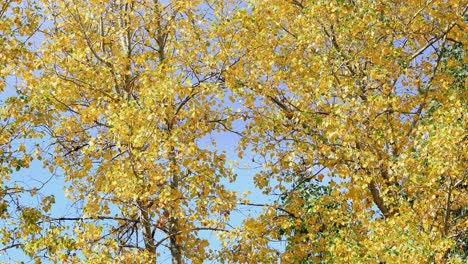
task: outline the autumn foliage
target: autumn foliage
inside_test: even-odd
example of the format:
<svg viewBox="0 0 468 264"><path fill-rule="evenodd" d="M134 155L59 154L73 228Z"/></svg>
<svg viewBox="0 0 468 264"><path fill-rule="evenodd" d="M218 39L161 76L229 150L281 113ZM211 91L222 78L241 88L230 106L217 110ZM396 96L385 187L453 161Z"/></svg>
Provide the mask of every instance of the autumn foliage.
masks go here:
<svg viewBox="0 0 468 264"><path fill-rule="evenodd" d="M152 1L146 0L5 0L0 6L0 88L3 92L0 110L0 253L10 260L29 259L39 263L158 263L202 263L206 261L225 263L421 263L464 263L468 260L467 123L467 1L409 1L215 0ZM64 202L46 191L52 188L63 188ZM251 179L256 184L251 190L238 188ZM226 149L225 140L236 142L236 148ZM57 179L61 186L51 186L50 179ZM243 170L238 162L257 169ZM65 213L54 209L69 204ZM29 182L23 179L29 170Z"/></svg>

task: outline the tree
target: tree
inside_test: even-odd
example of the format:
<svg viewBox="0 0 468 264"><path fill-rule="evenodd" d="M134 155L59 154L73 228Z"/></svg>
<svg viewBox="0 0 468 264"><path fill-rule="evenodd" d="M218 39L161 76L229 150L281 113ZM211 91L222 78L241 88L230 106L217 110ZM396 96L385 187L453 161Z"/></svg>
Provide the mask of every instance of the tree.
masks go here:
<svg viewBox="0 0 468 264"><path fill-rule="evenodd" d="M456 41L449 44L444 47L442 60L444 69L452 78L451 89L446 94L452 99L448 102L460 105L462 111L466 114L467 101L466 88L466 78L468 74L468 66L466 63L466 51L465 44ZM457 225L458 219L463 219L467 217L467 206L462 204L451 205L450 203L457 203L457 201L450 201L451 197L447 197L447 210L445 213L446 220L449 224L444 232L449 232L450 225L454 224L451 235L456 242L451 251L447 253L466 262L468 259L468 236L462 225ZM433 106L427 116L427 122L432 125L446 126L459 131L464 131L463 118L454 119L451 124L444 124L443 118L438 115L447 115L446 109L448 108L453 111L453 105L445 103L440 100L434 100ZM448 179L449 182L447 190L447 194L455 193L466 192L466 182L455 183L451 183L451 179ZM457 153L461 158L461 162L466 162L461 153ZM464 22L468 21L468 16L464 15ZM466 141L466 134L461 140L461 142ZM466 169L462 172L466 175Z"/></svg>
<svg viewBox="0 0 468 264"><path fill-rule="evenodd" d="M238 62L226 74L227 86L232 87L243 100L248 134L244 141L244 148L251 147L259 156L267 158L265 171L257 176L259 185L267 192L278 190L295 199L303 195L290 186L303 180L296 175L315 167L326 168L339 188L330 194L330 198L341 204L347 204L330 217L331 222L343 226L336 236L327 237L325 247L329 254L326 260L334 262L444 262L448 252L453 246L460 226L466 225L466 220L451 213L466 207L466 195L459 188L466 183L466 123L462 98L466 97L464 88L456 95L452 93L454 77L442 66L444 47L457 43L463 43L466 38L464 17L468 4L454 1L436 2L396 1L253 1L248 8L238 12L232 20L232 28L241 28L231 45ZM276 251L268 239L252 238L251 228L262 226L264 233L283 228L289 221L287 217L279 217L268 210L260 217L245 222L243 238L234 243L245 258L230 254L236 261L249 262L263 252L264 260L277 254L288 262L293 261L290 256L307 256L311 250L309 246L295 247L293 251ZM319 233L321 223L311 221L306 228L312 237ZM287 207L292 215L302 215L303 203L296 201L296 207ZM241 246L255 240L251 247ZM436 111L433 107L436 103L441 105Z"/></svg>
<svg viewBox="0 0 468 264"><path fill-rule="evenodd" d="M41 207L48 206L44 204L25 202L25 198L30 198L37 193L39 187L25 184L11 175L16 172L30 166L33 156L27 148L26 143L41 135L32 129L31 114L25 110L27 103L27 98L16 90L18 83L14 76L21 72L32 72L33 68L30 62L34 54L29 47L32 43L29 38L38 30L40 16L34 12L38 7L30 1L5 0L0 6L0 92L2 96L0 103L0 224L0 234L1 252L21 246L18 230L23 227L25 222L33 221ZM30 230L23 230L29 233Z"/></svg>
<svg viewBox="0 0 468 264"><path fill-rule="evenodd" d="M223 104L223 88L216 84L224 69L223 62L214 60L217 51L212 46L208 22L216 19L213 13L218 4L210 5L201 1L37 1L47 18L40 31L44 39L34 58L35 73L26 72L21 75L24 85L20 91L27 97L28 120L52 142L43 152L46 167L64 177L66 194L77 207L77 215L55 216L35 210L18 233L23 251L35 259L48 258L56 262L106 262L111 260L121 262L154 262L167 244L173 263L182 263L188 260L198 263L209 257L208 241L197 234L204 230L223 231L227 218L235 203L235 194L223 186L221 179L233 180L234 175L226 163L226 155L212 147L203 147L201 141L219 128L230 126Z"/></svg>
<svg viewBox="0 0 468 264"><path fill-rule="evenodd" d="M443 262L462 263L466 257L466 152L466 21L467 1L320 1L302 0L240 1L54 0L4 1L0 11L1 48L0 67L1 87L16 90L1 106L0 141L1 175L1 253L16 248L37 262L118 262L155 263L170 255L171 263L203 262L209 259L226 263L346 263ZM222 151L218 141L220 132L233 132L242 138L237 153L241 159L252 155L261 168L255 176L255 184L273 202L259 203L239 199L229 184L235 180L235 170L228 165L229 155ZM63 177L63 188L74 208L62 216L54 211L55 198L39 188L21 185L12 171L27 168L34 159L51 172L47 177ZM231 226L228 221L238 205L265 209L244 217L241 225ZM203 231L216 232L223 244L214 247ZM13 86L6 81L13 76L19 79Z"/></svg>
<svg viewBox="0 0 468 264"><path fill-rule="evenodd" d="M28 39L38 27L38 16L26 13L19 6L18 1L9 0L4 2L0 8L0 53L0 92L5 92L6 88L11 88L6 84L13 81L7 79L14 75L16 71L30 69L31 65L26 62L23 64L24 68L19 67L21 61L26 61L31 58L31 54L26 47L30 43ZM1 133L0 138L0 184L2 184L4 179L8 179L8 175L14 170L18 170L23 167L27 167L31 159L26 153L24 145L18 144L19 138L32 137L32 135L27 135L27 123L28 119L22 119L20 114L25 101L23 96L11 96L3 100L0 110L0 129ZM27 8L35 9L35 6L31 5ZM14 93L14 91L6 91L9 93ZM16 147L16 149L11 148Z"/></svg>

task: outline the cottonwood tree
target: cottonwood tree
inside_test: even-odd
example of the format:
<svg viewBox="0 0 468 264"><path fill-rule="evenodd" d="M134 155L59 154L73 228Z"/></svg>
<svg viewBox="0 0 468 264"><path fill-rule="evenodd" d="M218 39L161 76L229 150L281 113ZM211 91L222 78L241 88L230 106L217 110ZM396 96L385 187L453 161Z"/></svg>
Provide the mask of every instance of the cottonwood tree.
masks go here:
<svg viewBox="0 0 468 264"><path fill-rule="evenodd" d="M26 222L31 222L41 211L48 210L50 197L37 197L37 204L31 197L35 196L45 181L36 184L26 182L15 173L24 168L28 168L33 158L32 153L26 145L33 139L41 136L40 132L34 130L31 122L31 113L26 110L27 98L17 90L18 80L17 76L22 72L34 72L32 63L33 55L31 37L39 30L40 16L37 12L38 6L31 1L25 1L5 0L0 5L0 140L0 253L1 254L8 250L22 247L20 230L27 233L32 231L26 227Z"/></svg>
<svg viewBox="0 0 468 264"><path fill-rule="evenodd" d="M2 252L16 247L38 262L46 259L56 262L155 262L169 255L172 263L201 262L208 259L229 263L314 262L331 263L462 262L466 237L466 94L465 70L467 1L250 1L38 0L34 1L5 1L0 12L2 90L8 75L17 75L16 94L3 105L0 141L2 162L1 217L7 223L1 231ZM250 151L264 168L255 178L255 184L267 194L276 194L279 198L272 204L242 203L265 207L264 213L248 217L238 228L226 230L227 221L236 204L236 196L223 185L234 179L233 171L226 165L227 155L216 148L216 140L209 138L215 132L233 130L233 121L239 118L244 122L239 157ZM53 174L62 175L67 196L75 205L68 215L57 215L50 210L54 202L53 196L40 196L38 206L26 206L17 202L16 193L34 196L38 191L9 185L12 169L27 167L34 156ZM200 233L206 230L218 232L225 239L218 255L209 248L209 240ZM14 141L39 138L50 143L30 154L32 145ZM242 109L233 115L230 109L233 104L242 104Z"/></svg>
<svg viewBox="0 0 468 264"><path fill-rule="evenodd" d="M294 1L252 1L248 7L236 12L222 34L236 33L234 40L229 43L231 53L225 55L238 60L225 75L226 84L242 98L245 118L248 122L242 151L249 148L265 159L263 172L257 175L257 185L269 193L287 193L294 201L284 208L279 201L259 216L249 218L233 237L233 242L224 256L230 261L249 262L269 262L279 258L286 262L293 262L305 256L316 256L312 261L333 262L427 262L462 261L448 255L466 225L466 218L454 213L466 207L467 196L461 187L466 185L466 101L466 89L453 89L456 77L443 66L445 48L455 44L462 44L461 49L466 48L466 24L464 20L468 6L466 1ZM282 250L271 243L281 238L276 231L287 228L308 230L308 241L314 241L323 223L313 218L303 222L305 197L294 188L298 183L315 179L328 182L338 187L325 198L344 205L333 210L325 206L316 210L325 212L329 226L341 226L336 235L325 237L318 245L310 246L303 237L295 243L303 245ZM466 58L456 61L449 59L449 64L467 64ZM329 254L313 255L324 250ZM313 173L318 169L324 169L324 173ZM291 215L298 220L292 223Z"/></svg>
<svg viewBox="0 0 468 264"><path fill-rule="evenodd" d="M32 55L28 47L31 43L29 39L37 29L38 25L38 16L31 12L24 12L24 9L20 8L19 1L14 1L10 0L3 3L0 7L0 92L5 93L0 107L0 128L1 132L0 137L0 183L7 180L12 170L17 170L28 165L31 158L26 155L25 146L18 143L18 139L24 137L29 132L27 119L20 115L22 107L25 103L25 98L20 95L15 97L14 84L15 83L14 74L18 71L23 71L32 67L27 62L23 64L20 61L30 60ZM34 6L25 4L32 10ZM8 96L8 94L13 94L13 96Z"/></svg>
<svg viewBox="0 0 468 264"><path fill-rule="evenodd" d="M224 92L218 81L228 62L215 60L219 51L213 43L209 24L217 19L215 15L224 2L184 1L57 1L37 0L46 18L37 41L42 43L33 61L35 72L26 72L21 75L24 84L21 91L28 99L29 118L51 143L41 154L46 157L44 166L63 175L67 196L76 206L76 213L69 215L34 214L18 232L24 252L39 261L44 258L57 262L156 262L157 256L168 252L173 263L183 263L189 260L198 264L210 257L209 241L198 234L204 231L223 231L231 210L235 203L235 194L224 187L220 180L232 181L234 176L226 161L226 155L214 148L209 136L218 129L231 126L223 104Z"/></svg>

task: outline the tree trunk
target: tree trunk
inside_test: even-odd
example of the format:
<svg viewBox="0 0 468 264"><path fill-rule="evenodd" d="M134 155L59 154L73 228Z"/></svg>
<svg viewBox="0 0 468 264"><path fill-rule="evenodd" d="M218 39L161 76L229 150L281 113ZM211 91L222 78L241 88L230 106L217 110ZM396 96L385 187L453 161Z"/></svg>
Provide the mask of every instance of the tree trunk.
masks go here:
<svg viewBox="0 0 468 264"><path fill-rule="evenodd" d="M182 246L179 240L180 232L179 219L175 216L176 212L171 208L169 212L169 218L168 222L169 226L170 248L172 260L172 264L183 264L182 257ZM176 172L172 172L170 185L172 190L176 191L179 187L179 176ZM170 166L177 166L176 155L176 151L174 147L172 147L171 152L169 158Z"/></svg>

